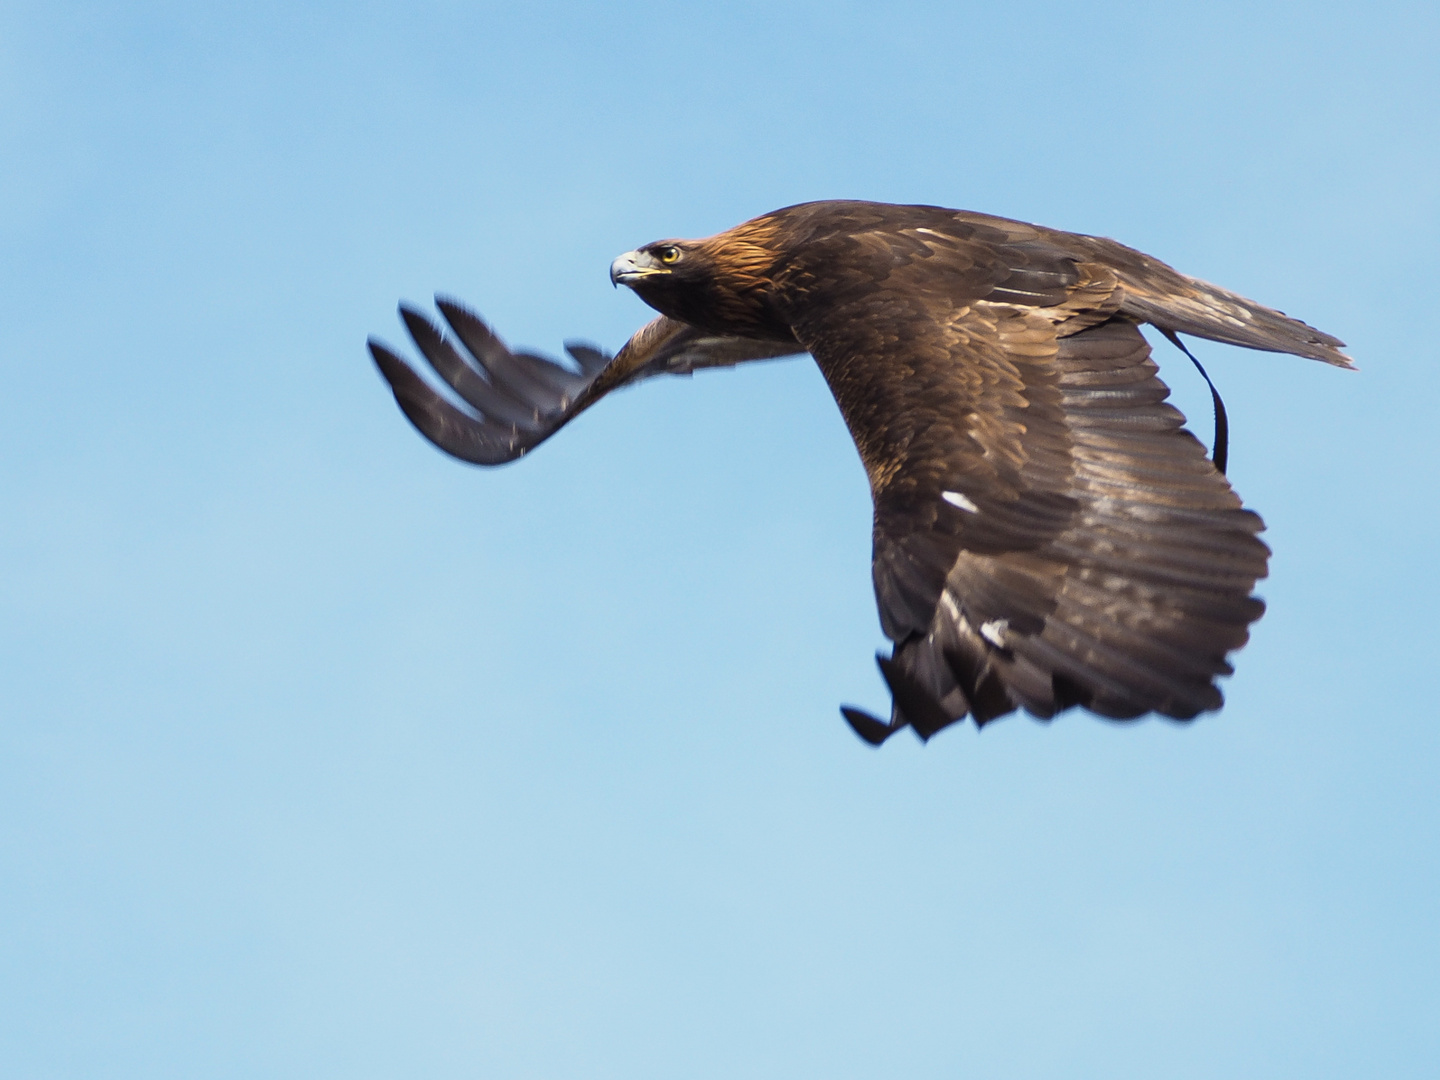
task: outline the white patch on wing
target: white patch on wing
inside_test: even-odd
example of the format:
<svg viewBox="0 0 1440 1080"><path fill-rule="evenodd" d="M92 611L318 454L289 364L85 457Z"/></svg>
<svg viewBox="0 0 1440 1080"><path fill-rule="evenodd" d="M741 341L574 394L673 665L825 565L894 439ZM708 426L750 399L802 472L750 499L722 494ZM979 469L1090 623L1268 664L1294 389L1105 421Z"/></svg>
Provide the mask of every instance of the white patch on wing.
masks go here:
<svg viewBox="0 0 1440 1080"><path fill-rule="evenodd" d="M962 493L951 491L944 491L941 496L945 501L965 511L973 513L977 513L979 508L975 503Z"/></svg>
<svg viewBox="0 0 1440 1080"><path fill-rule="evenodd" d="M983 638L998 648L1006 648L1005 636L1008 630L1008 620L1003 618L988 621L982 624L979 631Z"/></svg>

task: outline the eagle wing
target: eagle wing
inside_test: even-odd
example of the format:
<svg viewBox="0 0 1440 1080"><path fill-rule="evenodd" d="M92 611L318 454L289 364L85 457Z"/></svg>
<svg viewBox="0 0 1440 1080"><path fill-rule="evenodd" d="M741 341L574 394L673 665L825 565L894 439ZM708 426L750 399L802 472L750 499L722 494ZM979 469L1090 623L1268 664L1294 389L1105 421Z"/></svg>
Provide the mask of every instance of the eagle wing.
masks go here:
<svg viewBox="0 0 1440 1080"><path fill-rule="evenodd" d="M796 345L757 341L733 335L708 334L662 315L638 330L614 357L586 344L567 343L566 350L577 366L573 369L533 353L512 351L479 316L454 300L437 297L436 303L450 332L408 304L400 307L401 318L420 353L453 396L432 385L412 363L375 337L368 341L369 351L405 416L434 445L460 460L479 465L498 465L518 459L611 390L661 374L684 375L696 370L797 354Z"/></svg>
<svg viewBox="0 0 1440 1080"><path fill-rule="evenodd" d="M824 371L865 462L875 500L873 580L883 629L896 647L880 664L895 700L888 725L853 708L844 712L859 735L876 743L907 724L924 738L970 713L979 724L1020 707L1043 718L1076 704L1108 717L1129 718L1153 711L1182 720L1221 706L1215 676L1231 673L1225 654L1241 646L1264 604L1250 593L1268 563L1260 518L1245 509L1172 405L1135 320L1120 310L1128 297L1113 267L1033 256L1018 277L979 254L927 236L925 257L897 260L891 236L883 275L870 274L867 288L844 285L856 255L832 251L822 270L794 269L785 287L797 333Z"/></svg>

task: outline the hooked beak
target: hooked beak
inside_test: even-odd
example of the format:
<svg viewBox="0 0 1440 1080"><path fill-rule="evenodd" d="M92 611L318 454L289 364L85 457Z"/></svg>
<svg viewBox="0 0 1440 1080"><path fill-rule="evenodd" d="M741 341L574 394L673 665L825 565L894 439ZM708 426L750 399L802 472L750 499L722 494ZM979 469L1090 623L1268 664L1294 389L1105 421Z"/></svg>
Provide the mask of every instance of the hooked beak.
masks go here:
<svg viewBox="0 0 1440 1080"><path fill-rule="evenodd" d="M662 265L651 255L638 251L629 251L616 258L611 264L610 277L613 285L625 284L632 287L644 279L652 276L669 274L670 270Z"/></svg>

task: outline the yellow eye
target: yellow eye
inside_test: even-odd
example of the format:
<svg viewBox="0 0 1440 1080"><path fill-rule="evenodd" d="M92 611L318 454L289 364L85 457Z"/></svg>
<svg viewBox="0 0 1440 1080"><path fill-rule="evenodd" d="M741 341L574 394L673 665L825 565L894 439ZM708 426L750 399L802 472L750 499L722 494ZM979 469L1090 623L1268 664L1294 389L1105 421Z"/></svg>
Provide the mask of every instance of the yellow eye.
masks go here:
<svg viewBox="0 0 1440 1080"><path fill-rule="evenodd" d="M661 262L668 265L676 262L680 259L681 253L677 247L668 245L658 249L657 254Z"/></svg>

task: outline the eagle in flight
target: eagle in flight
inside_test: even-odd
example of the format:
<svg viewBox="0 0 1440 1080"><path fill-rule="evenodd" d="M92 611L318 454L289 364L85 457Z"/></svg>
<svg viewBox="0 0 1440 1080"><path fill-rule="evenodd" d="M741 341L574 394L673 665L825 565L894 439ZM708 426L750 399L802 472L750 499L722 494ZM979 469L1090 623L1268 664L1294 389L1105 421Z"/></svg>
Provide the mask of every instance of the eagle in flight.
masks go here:
<svg viewBox="0 0 1440 1080"><path fill-rule="evenodd" d="M703 240L660 240L619 256L609 273L660 313L611 357L585 345L567 345L574 367L508 348L476 315L450 300L436 299L449 333L408 305L400 314L422 356L450 392L442 392L392 349L372 337L369 350L405 415L437 447L463 461L490 466L516 460L608 392L649 377L806 353L818 363L857 447L873 495L873 585L891 655L877 658L894 701L888 722L846 706L841 712L858 735L875 746L906 725L923 739L970 715L978 726L1020 708L1042 719L1076 705L1108 718L1129 719L1153 712L1182 721L1223 705L1215 683L1265 607L1251 592L1268 567L1262 520L1243 504L1172 405L1138 325L1149 322L1177 344L1180 333L1352 367L1338 339L1108 239L939 207L824 200L780 209Z"/></svg>

